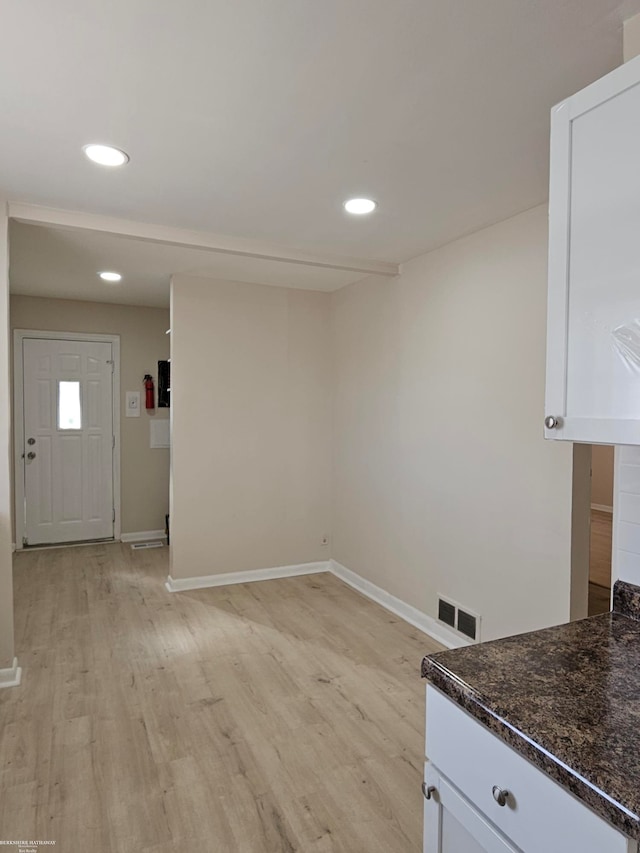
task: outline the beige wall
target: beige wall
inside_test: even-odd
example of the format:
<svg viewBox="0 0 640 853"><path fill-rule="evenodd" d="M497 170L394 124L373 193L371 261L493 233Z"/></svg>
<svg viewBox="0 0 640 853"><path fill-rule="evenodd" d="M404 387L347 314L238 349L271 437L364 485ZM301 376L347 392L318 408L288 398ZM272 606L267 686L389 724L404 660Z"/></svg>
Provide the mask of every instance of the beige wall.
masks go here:
<svg viewBox="0 0 640 853"><path fill-rule="evenodd" d="M8 668L12 664L14 653L13 604L11 534L12 507L10 463L11 451L11 408L9 370L10 358L8 262L8 222L5 202L0 199L0 669Z"/></svg>
<svg viewBox="0 0 640 853"><path fill-rule="evenodd" d="M624 22L623 33L623 54L625 62L639 55L640 55L640 13Z"/></svg>
<svg viewBox="0 0 640 853"><path fill-rule="evenodd" d="M591 457L592 446L587 444L573 443L573 478L571 520L571 573L570 596L570 620L585 618L588 614L590 549Z"/></svg>
<svg viewBox="0 0 640 853"><path fill-rule="evenodd" d="M177 276L172 283L172 469L173 485L171 519L172 577L179 578L303 563L329 558L329 547L321 544L322 536L330 533L330 442L331 420L330 365L328 350L330 297L326 294L274 287Z"/></svg>
<svg viewBox="0 0 640 853"><path fill-rule="evenodd" d="M157 381L157 361L168 357L170 345L166 331L169 326L169 311L165 309L11 295L11 327L36 330L82 332L119 335L121 364L121 528L123 533L163 529L169 502L169 449L151 449L149 445L150 417L168 418L168 410L159 409L153 416L144 410L144 392L142 380L145 373L150 373ZM126 390L141 391L142 412L140 418L127 418L123 415Z"/></svg>
<svg viewBox="0 0 640 853"><path fill-rule="evenodd" d="M592 468L591 493L591 503L602 506L613 507L613 484L614 462L614 447L605 445L593 445L592 450L591 462Z"/></svg>
<svg viewBox="0 0 640 853"><path fill-rule="evenodd" d="M565 621L570 616L572 449L569 443L543 441L547 275L547 214L542 206L404 264L402 276L392 280L369 279L333 293L332 342L334 372L333 559L431 616L436 614L436 597L439 592L478 612L483 618L483 640Z"/></svg>

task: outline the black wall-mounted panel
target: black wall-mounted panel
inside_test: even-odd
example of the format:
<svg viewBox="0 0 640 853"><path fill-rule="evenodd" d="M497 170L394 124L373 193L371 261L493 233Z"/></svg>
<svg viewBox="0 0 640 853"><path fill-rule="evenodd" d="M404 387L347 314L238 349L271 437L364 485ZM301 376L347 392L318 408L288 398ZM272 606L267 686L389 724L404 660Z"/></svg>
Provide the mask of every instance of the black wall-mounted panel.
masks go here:
<svg viewBox="0 0 640 853"><path fill-rule="evenodd" d="M158 361L158 408L166 408L170 407L170 360Z"/></svg>

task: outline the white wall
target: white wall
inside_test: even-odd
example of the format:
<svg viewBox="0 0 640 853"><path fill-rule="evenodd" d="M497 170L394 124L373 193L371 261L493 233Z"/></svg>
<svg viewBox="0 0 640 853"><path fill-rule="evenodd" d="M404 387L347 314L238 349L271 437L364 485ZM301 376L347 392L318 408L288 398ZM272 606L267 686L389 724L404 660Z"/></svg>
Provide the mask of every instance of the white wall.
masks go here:
<svg viewBox="0 0 640 853"><path fill-rule="evenodd" d="M8 221L5 202L0 200L0 669L9 668L13 662L14 648L12 562L11 539L11 469L10 465L11 445L11 408L9 372L10 347L9 322L8 238Z"/></svg>
<svg viewBox="0 0 640 853"><path fill-rule="evenodd" d="M171 334L172 380L172 433L171 576L181 578L326 560L331 546L321 546L322 535L330 535L330 449L331 415L329 333L329 294L258 285L178 276L172 281Z"/></svg>
<svg viewBox="0 0 640 853"><path fill-rule="evenodd" d="M547 274L547 214L542 206L404 264L402 276L391 280L368 279L332 294L332 347L334 359L333 559L431 616L436 614L436 597L439 592L480 613L483 640L561 622L570 617L572 445L543 440Z"/></svg>
<svg viewBox="0 0 640 853"><path fill-rule="evenodd" d="M640 447L632 446L617 446L615 457L615 483L613 537L612 580L620 579L640 586Z"/></svg>

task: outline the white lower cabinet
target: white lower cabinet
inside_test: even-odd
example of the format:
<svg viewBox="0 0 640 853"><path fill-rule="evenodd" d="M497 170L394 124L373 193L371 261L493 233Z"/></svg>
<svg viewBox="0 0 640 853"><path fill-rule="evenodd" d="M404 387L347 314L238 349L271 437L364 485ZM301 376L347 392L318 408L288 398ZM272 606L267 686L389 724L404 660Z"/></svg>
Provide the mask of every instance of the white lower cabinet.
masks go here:
<svg viewBox="0 0 640 853"><path fill-rule="evenodd" d="M427 764L425 771L425 793L428 797L424 805L424 853L511 853L518 850L508 842L469 801L442 776L438 772L433 765Z"/></svg>
<svg viewBox="0 0 640 853"><path fill-rule="evenodd" d="M427 689L427 712L426 763L424 781L424 853L638 853L638 844L624 835L523 757L436 689L429 685Z"/></svg>

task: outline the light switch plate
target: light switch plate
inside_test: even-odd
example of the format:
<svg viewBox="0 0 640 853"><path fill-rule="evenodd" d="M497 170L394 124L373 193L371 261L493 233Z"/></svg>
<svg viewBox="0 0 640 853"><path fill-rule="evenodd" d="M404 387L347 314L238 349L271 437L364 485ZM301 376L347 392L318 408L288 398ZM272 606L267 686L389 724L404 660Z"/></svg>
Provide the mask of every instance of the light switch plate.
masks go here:
<svg viewBox="0 0 640 853"><path fill-rule="evenodd" d="M125 399L125 411L126 417L140 417L140 398L141 396L139 391L127 391Z"/></svg>

